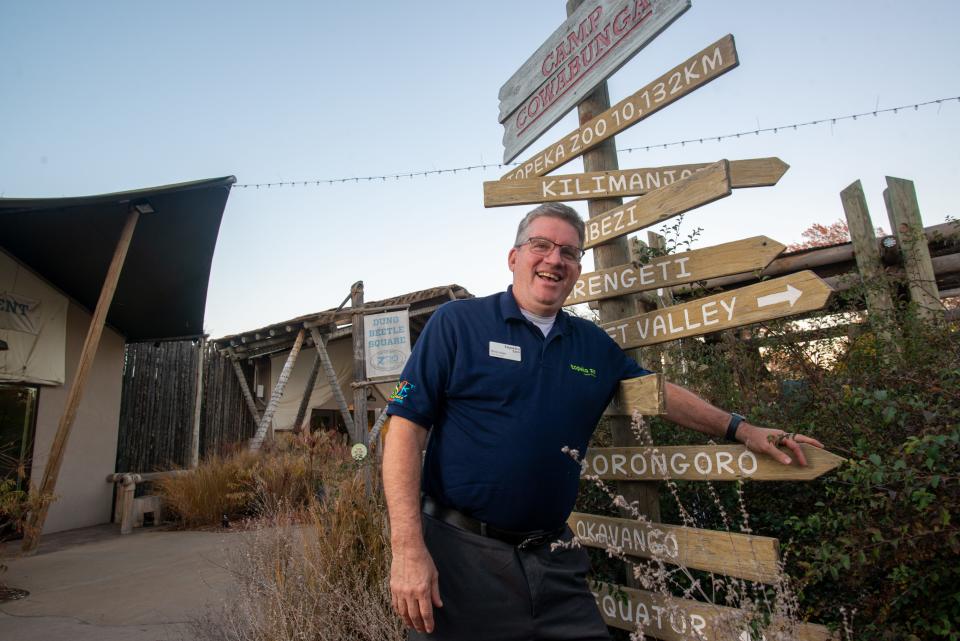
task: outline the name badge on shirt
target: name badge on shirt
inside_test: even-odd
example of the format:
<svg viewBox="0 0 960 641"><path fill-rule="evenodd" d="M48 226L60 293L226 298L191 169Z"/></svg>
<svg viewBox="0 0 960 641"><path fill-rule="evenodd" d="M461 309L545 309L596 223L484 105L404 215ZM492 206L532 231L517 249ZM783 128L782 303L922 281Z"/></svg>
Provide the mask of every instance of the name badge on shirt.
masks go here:
<svg viewBox="0 0 960 641"><path fill-rule="evenodd" d="M493 357L520 362L521 360L521 347L492 341L489 342L489 355Z"/></svg>

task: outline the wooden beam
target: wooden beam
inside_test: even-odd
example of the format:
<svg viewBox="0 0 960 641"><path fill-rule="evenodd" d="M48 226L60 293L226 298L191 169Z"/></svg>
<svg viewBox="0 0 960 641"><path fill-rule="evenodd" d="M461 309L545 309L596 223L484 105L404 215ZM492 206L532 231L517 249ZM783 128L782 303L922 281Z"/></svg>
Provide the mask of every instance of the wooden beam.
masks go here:
<svg viewBox="0 0 960 641"><path fill-rule="evenodd" d="M275 386L256 432L250 442L250 448L257 451L268 434L272 435L272 419L301 349L306 332L305 328L301 328L293 345Z"/></svg>
<svg viewBox="0 0 960 641"><path fill-rule="evenodd" d="M189 460L189 468L196 468L199 463L201 411L203 398L203 377L205 360L206 344L206 338L201 336L198 346L197 366L194 405L193 423L191 435L191 448Z"/></svg>
<svg viewBox="0 0 960 641"><path fill-rule="evenodd" d="M801 448L808 462L808 466L801 466L795 461L790 465L784 465L770 457L756 454L741 445L663 446L592 448L586 453L584 476L595 475L604 480L672 480L725 481L748 479L763 481L802 481L815 479L843 463L845 459L819 448L804 444ZM794 458L787 448L780 449Z"/></svg>
<svg viewBox="0 0 960 641"><path fill-rule="evenodd" d="M338 379L326 348L326 339L320 335L319 330L315 327L310 327L309 330L313 339L314 345L320 358L322 367L334 397L337 403L346 428L351 437L355 431L354 423L344 396Z"/></svg>
<svg viewBox="0 0 960 641"><path fill-rule="evenodd" d="M226 352L239 383L242 394L246 402L248 409L256 424L259 425L261 418L241 367L237 356L232 347L228 347Z"/></svg>
<svg viewBox="0 0 960 641"><path fill-rule="evenodd" d="M353 383L361 383L366 379L365 368L365 340L363 328L363 318L365 310L362 309L364 300L364 289L362 280L357 282L351 287L351 306L354 311L352 318L352 325L355 330L352 335L353 355ZM365 386L354 388L354 423L355 431L352 437L353 442L368 446L367 398L366 400L367 391Z"/></svg>
<svg viewBox="0 0 960 641"><path fill-rule="evenodd" d="M315 385L321 364L319 354L315 354L314 361L306 383L304 391L294 424L294 430L300 430L306 415L313 389Z"/></svg>
<svg viewBox="0 0 960 641"><path fill-rule="evenodd" d="M775 538L639 521L638 520L600 516L574 512L567 522L582 544L591 547L604 549L608 546L620 547L626 555L640 558L655 559L677 565L769 584L775 584L780 578L778 542Z"/></svg>
<svg viewBox="0 0 960 641"><path fill-rule="evenodd" d="M106 319L139 216L137 209L131 208L119 236L112 259L103 283L97 304L91 319L75 373L68 392L65 404L44 469L44 473L39 488L39 495L53 497L68 440L83 394L86 382L97 352ZM31 514L25 532L22 548L24 552L33 553L37 548L51 501L45 501L40 508Z"/></svg>
<svg viewBox="0 0 960 641"><path fill-rule="evenodd" d="M928 247L923 234L923 226L913 182L908 180L886 176L888 189L883 192L892 230L896 236L901 249L911 299L916 306L918 316L927 320L942 319L944 310L939 294Z"/></svg>

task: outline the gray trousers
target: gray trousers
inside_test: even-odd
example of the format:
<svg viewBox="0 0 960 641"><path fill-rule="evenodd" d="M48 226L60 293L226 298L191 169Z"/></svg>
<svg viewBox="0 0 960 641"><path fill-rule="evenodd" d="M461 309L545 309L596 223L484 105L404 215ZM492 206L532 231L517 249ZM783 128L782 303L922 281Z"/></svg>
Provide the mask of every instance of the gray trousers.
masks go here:
<svg viewBox="0 0 960 641"><path fill-rule="evenodd" d="M473 534L422 514L425 541L439 572L439 587L443 608L434 608L435 630L429 635L410 631L409 640L431 639L449 641L545 641L550 640L609 641L609 634L586 582L589 560L583 549L558 549L552 552L549 545L521 550L501 541ZM561 540L570 540L572 534L568 527Z"/></svg>

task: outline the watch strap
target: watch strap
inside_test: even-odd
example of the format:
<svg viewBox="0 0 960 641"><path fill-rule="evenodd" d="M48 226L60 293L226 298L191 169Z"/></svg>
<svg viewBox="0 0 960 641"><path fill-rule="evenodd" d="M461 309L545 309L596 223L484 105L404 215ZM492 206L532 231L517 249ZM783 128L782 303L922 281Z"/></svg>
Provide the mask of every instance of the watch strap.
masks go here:
<svg viewBox="0 0 960 641"><path fill-rule="evenodd" d="M736 413L731 413L731 417L726 429L725 440L732 442L738 442L736 438L736 434L738 427L745 419L745 417Z"/></svg>

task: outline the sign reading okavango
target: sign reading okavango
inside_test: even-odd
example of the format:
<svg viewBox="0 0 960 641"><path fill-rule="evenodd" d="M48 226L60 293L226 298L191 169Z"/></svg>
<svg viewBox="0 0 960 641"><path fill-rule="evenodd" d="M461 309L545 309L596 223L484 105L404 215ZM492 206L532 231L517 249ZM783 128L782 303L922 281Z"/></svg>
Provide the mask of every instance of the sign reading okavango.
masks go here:
<svg viewBox="0 0 960 641"><path fill-rule="evenodd" d="M595 0L583 4L556 30L500 89L500 120L504 125L504 163L512 160L609 76L652 40L690 7L690 0Z"/></svg>

